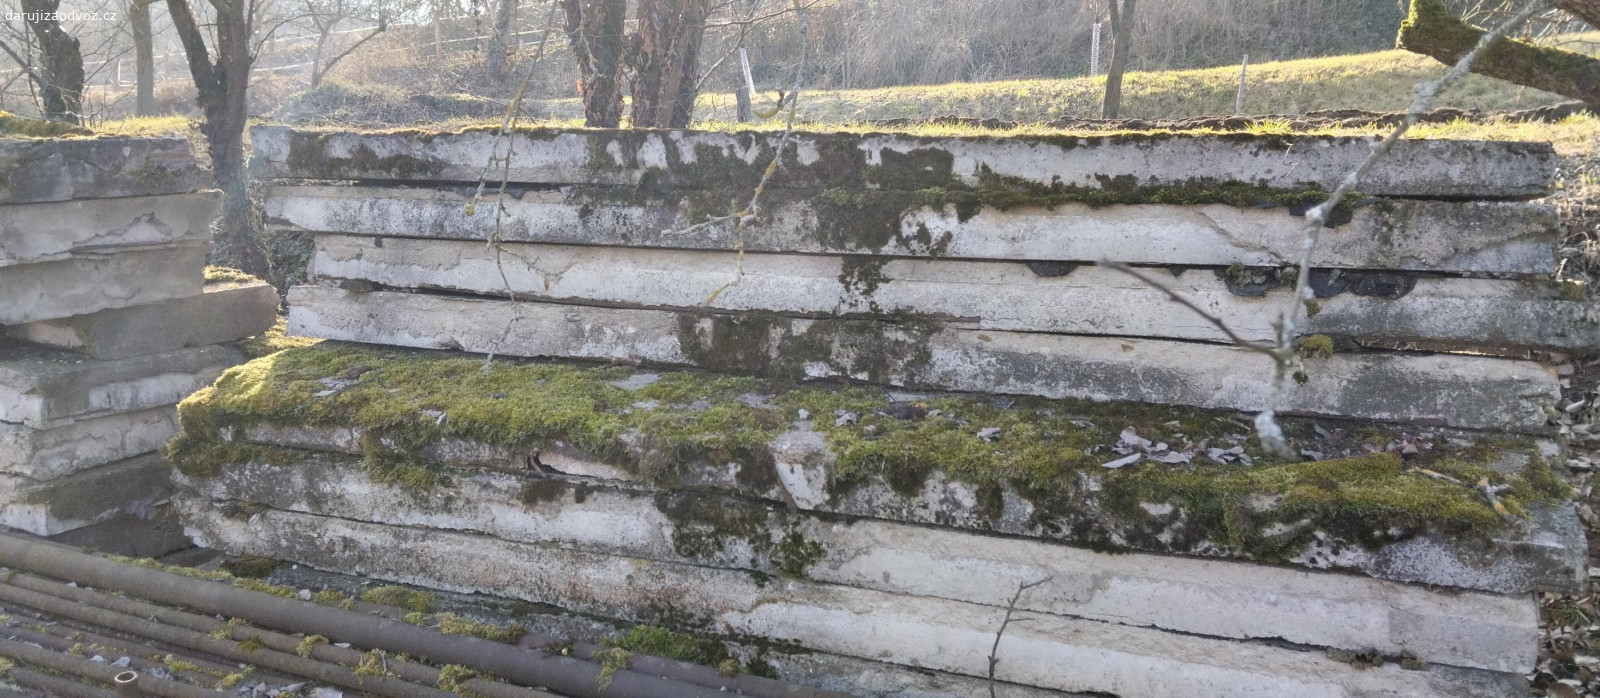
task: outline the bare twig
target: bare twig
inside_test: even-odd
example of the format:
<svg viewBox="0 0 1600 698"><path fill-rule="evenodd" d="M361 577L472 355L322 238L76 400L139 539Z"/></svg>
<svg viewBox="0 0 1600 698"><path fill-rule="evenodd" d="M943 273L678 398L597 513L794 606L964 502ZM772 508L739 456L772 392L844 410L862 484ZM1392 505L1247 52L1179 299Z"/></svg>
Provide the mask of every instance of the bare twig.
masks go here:
<svg viewBox="0 0 1600 698"><path fill-rule="evenodd" d="M1013 616L1017 605L1023 593L1028 590L1044 584L1052 580L1053 576L1048 576L1034 582L1028 583L1019 583L1018 587L1008 604L1005 615L1000 626L997 631L988 661L988 669L989 691L990 698L995 698L996 669L1000 659L998 653L1001 640L1006 629L1014 620Z"/></svg>

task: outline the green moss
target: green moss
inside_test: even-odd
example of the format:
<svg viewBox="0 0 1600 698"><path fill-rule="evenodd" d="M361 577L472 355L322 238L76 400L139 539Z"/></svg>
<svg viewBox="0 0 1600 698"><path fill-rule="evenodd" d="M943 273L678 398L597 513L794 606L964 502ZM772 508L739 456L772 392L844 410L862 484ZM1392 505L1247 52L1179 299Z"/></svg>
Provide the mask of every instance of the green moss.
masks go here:
<svg viewBox="0 0 1600 698"><path fill-rule="evenodd" d="M244 578L238 578L231 581L232 585L240 588L292 599L299 599L297 590L290 587L270 584L256 579Z"/></svg>
<svg viewBox="0 0 1600 698"><path fill-rule="evenodd" d="M817 541L808 540L799 531L791 531L779 542L773 555L774 563L786 578L803 578L807 570L825 555L825 550Z"/></svg>
<svg viewBox="0 0 1600 698"><path fill-rule="evenodd" d="M628 633L614 638L603 638L601 644L610 648L624 650L630 653L658 657L708 666L718 666L729 658L724 644L714 640L702 640L693 636L656 626L642 625L631 628Z"/></svg>
<svg viewBox="0 0 1600 698"><path fill-rule="evenodd" d="M597 679L597 688L603 692L609 687L616 673L628 668L632 659L632 653L622 648L613 647L595 653L594 658L600 661L600 669Z"/></svg>
<svg viewBox="0 0 1600 698"><path fill-rule="evenodd" d="M1300 344L1299 351L1302 356L1307 358L1317 356L1328 358L1334 354L1334 344L1332 338L1326 335L1319 334L1306 337Z"/></svg>
<svg viewBox="0 0 1600 698"><path fill-rule="evenodd" d="M1322 310L1322 305L1320 301L1314 299L1305 301L1305 311L1308 319L1312 319L1318 316Z"/></svg>
<svg viewBox="0 0 1600 698"><path fill-rule="evenodd" d="M236 268L208 265L204 271L204 277L206 284L227 284L240 285L266 283L263 280Z"/></svg>
<svg viewBox="0 0 1600 698"><path fill-rule="evenodd" d="M237 685L251 674L253 670L244 671L225 675L216 683L216 689L224 691L232 691Z"/></svg>
<svg viewBox="0 0 1600 698"><path fill-rule="evenodd" d="M331 589L326 589L318 592L313 596L313 602L319 605L327 606L347 610L356 610L355 600L351 597L335 590Z"/></svg>
<svg viewBox="0 0 1600 698"><path fill-rule="evenodd" d="M386 666L387 655L383 650L373 649L363 655L355 670L356 676L371 677L382 677L391 675Z"/></svg>
<svg viewBox="0 0 1600 698"><path fill-rule="evenodd" d="M259 635L254 635L238 643L239 649L247 653L252 653L264 647Z"/></svg>
<svg viewBox="0 0 1600 698"><path fill-rule="evenodd" d="M436 629L447 634L468 635L502 643L514 643L529 632L521 625L500 626L462 618L452 613L441 613L434 618Z"/></svg>
<svg viewBox="0 0 1600 698"><path fill-rule="evenodd" d="M398 586L382 586L367 590L362 595L362 599L371 603L396 607L422 613L432 613L436 602L436 597L430 593L413 590Z"/></svg>
<svg viewBox="0 0 1600 698"><path fill-rule="evenodd" d="M296 652L299 656L310 658L316 645L321 644L325 644L329 642L327 637L320 635L311 635L306 637L297 645Z"/></svg>
<svg viewBox="0 0 1600 698"><path fill-rule="evenodd" d="M221 566L222 569L237 577L253 578L260 579L268 576L284 563L268 557L246 556L237 559L224 562Z"/></svg>
<svg viewBox="0 0 1600 698"><path fill-rule="evenodd" d="M22 117L8 112L0 111L0 137L51 138L66 136L92 135L94 131L67 123Z"/></svg>
<svg viewBox="0 0 1600 698"><path fill-rule="evenodd" d="M437 686L442 690L464 696L470 696L475 695L466 687L465 683L478 677L477 673L467 667L460 665L451 664L441 667Z"/></svg>

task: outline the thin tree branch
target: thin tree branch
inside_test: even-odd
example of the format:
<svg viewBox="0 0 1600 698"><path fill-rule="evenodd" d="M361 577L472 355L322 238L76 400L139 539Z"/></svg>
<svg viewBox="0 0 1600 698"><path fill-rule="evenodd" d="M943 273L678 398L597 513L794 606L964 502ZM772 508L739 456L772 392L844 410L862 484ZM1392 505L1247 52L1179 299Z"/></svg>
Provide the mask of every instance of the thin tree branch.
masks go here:
<svg viewBox="0 0 1600 698"><path fill-rule="evenodd" d="M1008 626L1013 622L1013 615L1022 594L1026 591L1044 584L1052 580L1053 576L1047 576L1039 580L1029 583L1019 583L1018 588L1010 600L1001 624L997 631L990 655L988 657L988 687L990 698L996 698L996 669L999 662L999 646L1003 635Z"/></svg>

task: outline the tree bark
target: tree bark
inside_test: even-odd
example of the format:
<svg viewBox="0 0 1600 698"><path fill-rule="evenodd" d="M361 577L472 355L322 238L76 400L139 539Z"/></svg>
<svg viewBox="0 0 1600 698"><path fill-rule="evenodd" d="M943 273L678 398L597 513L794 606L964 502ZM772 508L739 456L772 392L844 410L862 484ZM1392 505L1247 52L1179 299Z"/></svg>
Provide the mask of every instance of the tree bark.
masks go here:
<svg viewBox="0 0 1600 698"><path fill-rule="evenodd" d="M639 0L637 11L638 32L632 44L631 60L634 76L631 117L633 126L641 128L684 128L690 123L697 94L698 56L704 34L706 16L709 10L710 0Z"/></svg>
<svg viewBox="0 0 1600 698"><path fill-rule="evenodd" d="M27 22L39 45L41 56L41 70L37 73L44 114L47 118L75 123L82 123L81 113L85 74L79 41L67 34L53 15L59 8L60 0L22 0L21 5L25 13L36 13Z"/></svg>
<svg viewBox="0 0 1600 698"><path fill-rule="evenodd" d="M1597 29L1600 29L1600 0L1560 0L1555 4L1559 8L1581 19Z"/></svg>
<svg viewBox="0 0 1600 698"><path fill-rule="evenodd" d="M168 10L185 51L189 67L197 89L197 101L205 117L200 129L206 137L217 187L223 191L224 204L221 225L214 239L213 258L263 278L270 278L270 266L254 217L249 194L249 181L244 153L244 130L247 118L247 94L253 57L250 52L251 22L239 0L214 0L217 59L213 64L204 41L204 34L186 0L167 0Z"/></svg>
<svg viewBox="0 0 1600 698"><path fill-rule="evenodd" d="M1472 72L1577 99L1600 108L1600 61L1578 53L1554 48L1535 46L1527 42L1508 38L1502 39L1480 55L1472 67ZM1485 31L1462 21L1451 14L1441 0L1413 0L1410 14L1402 25L1397 42L1400 48L1431 57L1446 64L1453 64L1474 48Z"/></svg>
<svg viewBox="0 0 1600 698"><path fill-rule="evenodd" d="M586 126L599 128L615 128L620 125L623 105L622 80L625 44L623 38L626 13L626 0L560 0L565 16L565 30L575 55L580 75L578 89L585 108Z"/></svg>
<svg viewBox="0 0 1600 698"><path fill-rule="evenodd" d="M1137 0L1120 0L1121 6L1119 11L1119 0L1108 0L1112 25L1113 43L1112 58L1108 67L1102 117L1109 119L1119 118L1122 95L1122 84L1131 45L1131 35Z"/></svg>
<svg viewBox="0 0 1600 698"><path fill-rule="evenodd" d="M517 0L498 0L489 43L485 59L485 67L489 74L497 79L503 79L506 74L509 55L512 50L511 37L514 32Z"/></svg>
<svg viewBox="0 0 1600 698"><path fill-rule="evenodd" d="M128 13L135 53L136 71L136 103L135 112L137 116L151 116L155 115L154 86L154 67L153 36L150 7L152 0L131 0Z"/></svg>

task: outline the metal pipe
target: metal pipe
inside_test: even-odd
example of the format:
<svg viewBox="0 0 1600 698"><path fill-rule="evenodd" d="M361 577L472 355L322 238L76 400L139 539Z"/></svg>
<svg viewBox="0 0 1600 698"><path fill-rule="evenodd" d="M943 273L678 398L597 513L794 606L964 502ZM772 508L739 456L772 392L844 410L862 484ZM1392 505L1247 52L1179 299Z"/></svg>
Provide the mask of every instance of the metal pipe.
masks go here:
<svg viewBox="0 0 1600 698"><path fill-rule="evenodd" d="M347 668L260 647L250 647L244 643L221 639L183 628L174 627L32 591L9 584L0 584L0 600L27 606L50 613L180 646L237 661L258 665L389 698L460 698L454 694L384 676L362 676Z"/></svg>
<svg viewBox="0 0 1600 698"><path fill-rule="evenodd" d="M0 655L34 666L70 674L101 683L110 684L114 682L117 675L123 673L123 669L11 640L0 640ZM217 698L218 692L167 679L159 679L155 677L142 677L138 682L141 689L150 694L162 698Z"/></svg>
<svg viewBox="0 0 1600 698"><path fill-rule="evenodd" d="M0 631L0 635L40 646L58 652L68 653L76 642L41 630L11 627ZM204 662L205 667L196 671L172 671L172 675L196 684L214 682L217 678L238 672L240 667ZM171 671L167 663L146 657L140 657L114 646L110 646L89 637L83 637L93 646L103 646L116 652L113 656L129 657L131 669L146 672L159 668ZM201 668L200 661L186 656L171 654L174 659L192 663ZM294 682L271 677L268 684L282 687ZM148 647L145 653L164 657L170 654Z"/></svg>
<svg viewBox="0 0 1600 698"><path fill-rule="evenodd" d="M117 698L142 698L143 694L140 685L141 675L135 671L125 671L114 675L113 680L114 692Z"/></svg>
<svg viewBox="0 0 1600 698"><path fill-rule="evenodd" d="M438 663L455 664L529 686L540 686L580 698L725 698L724 691L658 678L628 669L616 671L603 694L599 686L601 668L594 662L471 637L445 635L437 630L237 588L231 586L124 564L73 551L67 551L10 535L0 534L0 564L39 574L103 588L115 589L157 602L183 606L207 613L242 618L263 626L306 635L318 635L359 646L380 648L428 658ZM812 689L793 685L790 696L816 695Z"/></svg>
<svg viewBox="0 0 1600 698"><path fill-rule="evenodd" d="M115 698L114 692L77 681L42 673L17 666L6 673L6 678L16 684L41 691L50 698Z"/></svg>
<svg viewBox="0 0 1600 698"><path fill-rule="evenodd" d="M265 647L279 652L299 654L303 639L253 627L232 625L216 619L142 602L134 601L79 587L74 587L15 572L10 579L10 584L24 589L139 618L149 618L165 624L208 634L225 631L236 641L257 640ZM462 687L490 698L556 698L551 693L484 679L475 678L460 682ZM362 651L316 642L308 647L310 658L346 666L358 666L366 656ZM441 671L428 665L395 660L386 662L387 671L402 679L437 685L441 677Z"/></svg>
<svg viewBox="0 0 1600 698"><path fill-rule="evenodd" d="M238 671L237 664L227 664L189 654L182 654L151 646L141 644L137 641L97 634L93 626L68 619L64 622L55 617L38 614L38 618L47 618L56 624L28 629L42 637L54 638L56 642L72 642L81 640L92 646L104 647L123 656L128 656L134 663L134 668L143 669L139 662L148 662L153 665L164 666L167 658L194 665L199 670L198 675L226 675ZM262 672L257 672L257 677L277 685L288 685L296 682L281 674ZM19 635L23 629L13 627L3 631ZM21 612L9 606L0 609L15 614ZM29 641L41 644L46 643L41 639Z"/></svg>

